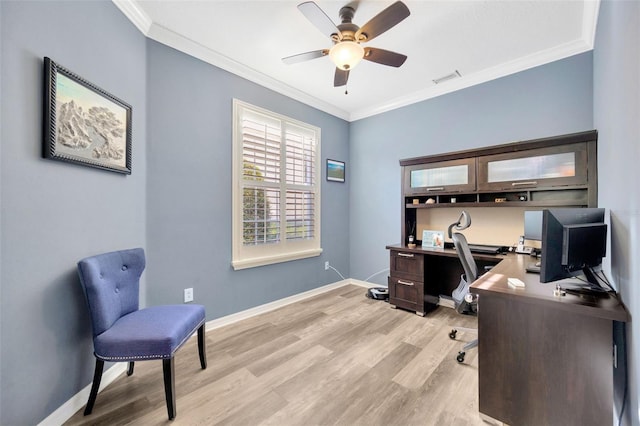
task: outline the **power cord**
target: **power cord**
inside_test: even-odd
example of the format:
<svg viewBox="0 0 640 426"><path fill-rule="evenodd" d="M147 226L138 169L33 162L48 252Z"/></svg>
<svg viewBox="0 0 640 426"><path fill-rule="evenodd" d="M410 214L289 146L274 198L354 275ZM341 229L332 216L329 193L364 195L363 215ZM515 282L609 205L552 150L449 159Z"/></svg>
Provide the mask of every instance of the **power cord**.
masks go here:
<svg viewBox="0 0 640 426"><path fill-rule="evenodd" d="M372 278L380 274L390 270L390 268L386 268L373 274L366 278L364 281L367 282Z"/></svg>
<svg viewBox="0 0 640 426"><path fill-rule="evenodd" d="M337 269L330 265L328 265L329 268L333 270L340 276L342 280L345 280L346 279Z"/></svg>

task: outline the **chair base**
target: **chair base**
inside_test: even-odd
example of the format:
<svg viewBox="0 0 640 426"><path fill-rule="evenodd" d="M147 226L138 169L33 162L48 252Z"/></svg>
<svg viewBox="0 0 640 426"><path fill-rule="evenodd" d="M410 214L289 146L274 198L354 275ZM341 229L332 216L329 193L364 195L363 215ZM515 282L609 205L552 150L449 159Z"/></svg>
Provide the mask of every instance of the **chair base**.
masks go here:
<svg viewBox="0 0 640 426"><path fill-rule="evenodd" d="M478 338L466 343L456 356L456 360L460 363L464 362L466 351L473 348L478 346ZM477 334L477 329L468 328L462 327L454 327L449 334L450 339L455 340L458 331L468 332Z"/></svg>
<svg viewBox="0 0 640 426"><path fill-rule="evenodd" d="M163 359L163 371L165 394L168 416L169 420L173 420L176 414L175 391L175 382L174 361L174 357L167 359Z"/></svg>
<svg viewBox="0 0 640 426"><path fill-rule="evenodd" d="M168 416L169 420L174 420L177 415L175 397L175 380L174 357L163 359L163 373L166 403ZM104 365L104 361L96 358L96 362L92 387L90 393L89 399L84 411L85 416L91 414L96 400L101 381ZM207 366L206 353L205 327L203 323L198 329L197 333L198 337L198 349L201 368L205 370ZM127 375L132 376L134 369L134 363L132 360L128 365Z"/></svg>
<svg viewBox="0 0 640 426"><path fill-rule="evenodd" d="M91 414L97 395L100 386L102 374L103 373L104 361L96 358L96 362L92 387L90 393L89 399L84 411L84 416Z"/></svg>

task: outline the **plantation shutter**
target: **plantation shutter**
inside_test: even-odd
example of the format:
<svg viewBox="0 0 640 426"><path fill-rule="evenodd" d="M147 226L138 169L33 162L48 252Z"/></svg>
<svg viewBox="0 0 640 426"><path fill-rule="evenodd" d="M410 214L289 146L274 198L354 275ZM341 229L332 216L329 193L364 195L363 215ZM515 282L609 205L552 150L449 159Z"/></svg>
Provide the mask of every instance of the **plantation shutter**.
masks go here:
<svg viewBox="0 0 640 426"><path fill-rule="evenodd" d="M239 185L241 196L241 246L248 250L258 250L257 247L279 246L274 253L309 249L309 245L303 243L312 241L318 255L321 250L319 246L319 211L318 168L319 129L243 104L238 110L236 135L241 153L241 173Z"/></svg>

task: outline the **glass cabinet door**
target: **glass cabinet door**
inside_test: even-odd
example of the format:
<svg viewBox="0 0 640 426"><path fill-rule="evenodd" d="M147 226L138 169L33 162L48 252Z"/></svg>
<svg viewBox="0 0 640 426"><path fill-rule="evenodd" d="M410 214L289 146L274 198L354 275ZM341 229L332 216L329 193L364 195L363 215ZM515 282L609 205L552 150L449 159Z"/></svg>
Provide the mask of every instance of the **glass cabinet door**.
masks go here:
<svg viewBox="0 0 640 426"><path fill-rule="evenodd" d="M435 194L451 192L473 191L476 189L475 170L475 158L464 159L406 166L404 172L404 186L406 195L429 194Z"/></svg>
<svg viewBox="0 0 640 426"><path fill-rule="evenodd" d="M516 152L479 157L478 162L478 190L512 190L543 187L587 184L587 158L586 143L575 144Z"/></svg>

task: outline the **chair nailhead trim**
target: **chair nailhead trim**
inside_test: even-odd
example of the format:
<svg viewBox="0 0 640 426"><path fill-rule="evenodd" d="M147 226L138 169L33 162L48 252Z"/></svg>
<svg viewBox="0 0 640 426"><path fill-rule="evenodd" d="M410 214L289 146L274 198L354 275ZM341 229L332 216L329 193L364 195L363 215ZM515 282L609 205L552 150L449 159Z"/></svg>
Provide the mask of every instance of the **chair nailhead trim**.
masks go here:
<svg viewBox="0 0 640 426"><path fill-rule="evenodd" d="M108 357L102 356L96 353L95 355L96 357L105 361L123 361L133 360L156 359L160 359L171 358L172 355L151 355L143 356L121 357Z"/></svg>
<svg viewBox="0 0 640 426"><path fill-rule="evenodd" d="M137 360L162 359L171 358L173 355L173 353L169 355L150 355L142 356L120 357L114 357L102 356L94 352L94 355L98 358L105 361L122 361ZM193 331L186 336L176 347L176 350L181 347L186 340L187 340L203 325L205 321L203 320L195 327Z"/></svg>

